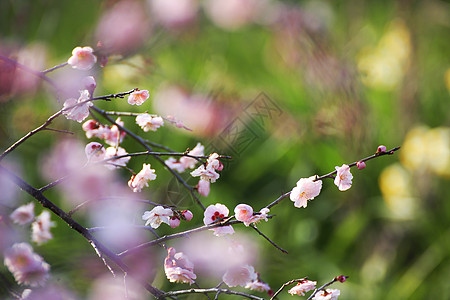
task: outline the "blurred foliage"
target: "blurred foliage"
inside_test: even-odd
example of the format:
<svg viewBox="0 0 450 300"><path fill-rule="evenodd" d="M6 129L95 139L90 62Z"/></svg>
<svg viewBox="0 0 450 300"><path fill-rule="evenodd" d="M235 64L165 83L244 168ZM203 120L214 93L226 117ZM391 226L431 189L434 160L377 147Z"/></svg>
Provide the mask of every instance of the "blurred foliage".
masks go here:
<svg viewBox="0 0 450 300"><path fill-rule="evenodd" d="M219 126L187 132L167 124L157 132L141 133L145 138L181 152L201 141L211 149L233 156L233 160L226 162L219 181L211 186L211 194L202 200L205 205L223 203L231 210L239 203L248 203L258 210L293 188L298 178L325 174L344 163L349 163L372 154L380 144L403 147L394 155L370 161L362 172L355 169L352 189L340 193L331 180L324 181L322 193L304 209L294 208L288 198L271 210L275 217L257 227L290 254L284 255L260 237L258 244L260 253L255 268L274 290L288 280L307 276L321 284L340 274L351 276L345 284L335 284L341 291L340 299L449 299L450 253L450 116L449 3L444 1L354 1L290 1L285 17L269 25L250 24L232 31L215 26L202 11L190 26L172 29L156 26L140 47L120 56L110 57L107 66L96 70L97 95L121 92L137 87L150 90L152 98L142 107L129 107L123 99L99 104L103 109L163 113L157 108L171 109L158 102L152 107L153 95L168 85L180 86L188 93L209 95L207 107L215 109ZM19 51L37 44L44 49L46 59L42 70L66 61L75 46L96 45L95 29L102 14L117 1L8 1L0 1L0 53L14 58ZM2 150L39 125L61 107L49 86L42 82L34 89L2 92L0 96L0 145ZM90 278L83 273L84 260L95 261L95 254L85 241L59 221L52 241L35 249L52 265L52 277L66 284L82 298L90 292ZM25 180L38 187L46 184L39 171L40 160L64 134L45 131L27 141L5 159L18 165ZM163 168L150 158L159 178L144 193L156 201L164 200L194 210L194 221L183 225L179 229L187 229L202 221L202 212ZM86 139L78 123L59 117L52 127L72 131L86 144ZM155 281L156 287L166 290L187 286L169 284L161 272L163 254L158 254L161 263ZM124 146L128 152L143 151L134 141L125 139ZM261 105L261 95L274 109L270 115ZM31 197L18 193L17 205L28 202ZM130 169L139 170L143 158L129 163ZM133 119L123 118L126 125L140 132ZM47 194L52 201L59 203L57 190ZM240 129L239 136L226 135L228 129ZM236 230L253 234L248 227L235 226ZM12 276L2 267L2 273L12 285ZM175 232L161 225L160 235ZM55 79L63 74L59 70L48 75ZM284 291L278 299L292 299ZM266 113L262 119L258 117L255 112ZM203 109L195 117L202 120Z"/></svg>

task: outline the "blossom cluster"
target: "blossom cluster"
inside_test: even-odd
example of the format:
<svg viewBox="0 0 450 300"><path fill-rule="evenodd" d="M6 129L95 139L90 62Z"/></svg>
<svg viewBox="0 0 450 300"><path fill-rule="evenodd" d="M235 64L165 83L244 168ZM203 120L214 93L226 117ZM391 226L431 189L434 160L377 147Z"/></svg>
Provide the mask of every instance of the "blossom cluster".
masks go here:
<svg viewBox="0 0 450 300"><path fill-rule="evenodd" d="M25 284L34 287L44 285L49 276L50 266L43 259L43 258L34 252L32 247L27 243L16 243L4 251L4 263L8 269L13 275L16 281L21 284Z"/></svg>

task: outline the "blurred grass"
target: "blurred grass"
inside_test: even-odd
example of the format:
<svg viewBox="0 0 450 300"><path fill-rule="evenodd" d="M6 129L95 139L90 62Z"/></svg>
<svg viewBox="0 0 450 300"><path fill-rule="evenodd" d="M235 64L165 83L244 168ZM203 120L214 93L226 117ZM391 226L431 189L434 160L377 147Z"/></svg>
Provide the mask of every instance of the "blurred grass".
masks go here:
<svg viewBox="0 0 450 300"><path fill-rule="evenodd" d="M238 100L244 108L263 90L282 110L281 117L268 120L262 128L250 123L258 137L226 166L219 181L212 185L211 195L201 200L206 204L224 203L231 211L237 203L248 203L258 210L293 187L299 178L325 174L345 162L349 163L372 153L380 143L389 147L403 144L407 133L417 126L450 128L449 90L445 85L445 72L449 70L449 3L442 1L336 1L323 3L334 14L331 23L319 32L296 31L297 47L285 45L278 35L281 30L252 25L234 32L225 31L214 26L202 17L194 29L179 33L163 32L135 55L98 71L97 95L119 92L136 87L154 92L167 83L176 84L198 93L216 93L221 104ZM275 289L288 280L305 276L322 283L341 273L351 276L347 283L334 286L343 290L339 299L449 299L450 293L446 280L450 275L449 226L450 214L448 172L436 173L425 162L412 169L400 161L398 154L371 161L363 171L354 170L353 188L346 192L339 192L330 180L324 182L322 193L304 209L294 209L288 199L271 210L277 217L257 227L291 254L284 255L261 239L258 272ZM88 1L63 2L53 1L2 1L0 5L1 45L25 47L34 42L45 44L49 67L67 60L74 46L95 44L92 34L104 4ZM409 56L401 71L398 85L390 87L367 83L368 77L358 71L358 63L364 48L375 49L397 20L402 21L411 39ZM16 95L0 103L0 138L2 150L41 123L59 107L47 89L40 89L36 95ZM72 287L82 296L88 293L90 283L84 281L79 270L69 271L78 259L64 254L83 252L94 255L84 242L59 223L53 241L37 249L52 266L52 273L73 283ZM40 176L38 160L61 135L44 131L18 148L12 156L21 163L25 179L38 186L45 184ZM154 133L144 133L145 137L179 151L195 146L198 140L206 144L216 137L198 136L167 126ZM409 183L407 193L400 196L383 194L382 175L394 165L403 169L401 178L393 177L392 187L402 179ZM156 165L159 186L155 187L157 199L167 192L164 183L172 178ZM84 141L78 124L60 119L53 127L71 130ZM108 110L141 111L118 101L98 104ZM291 62L283 57L283 51L299 53L303 60ZM427 160L449 161L449 157L431 155L423 149ZM129 152L141 150L132 142L125 139L124 146ZM184 288L161 279L162 289L174 286ZM404 207L410 212L402 215L392 209ZM200 222L201 210L194 208L195 221ZM137 129L133 120L124 118L127 126ZM130 162L130 168L138 169L141 161ZM279 299L291 299L284 292ZM303 8L307 2L293 3ZM382 62L372 61L374 69ZM341 76L333 76L335 67ZM384 52L380 59L393 54ZM189 199L181 205L190 206ZM238 231L249 230L241 226Z"/></svg>

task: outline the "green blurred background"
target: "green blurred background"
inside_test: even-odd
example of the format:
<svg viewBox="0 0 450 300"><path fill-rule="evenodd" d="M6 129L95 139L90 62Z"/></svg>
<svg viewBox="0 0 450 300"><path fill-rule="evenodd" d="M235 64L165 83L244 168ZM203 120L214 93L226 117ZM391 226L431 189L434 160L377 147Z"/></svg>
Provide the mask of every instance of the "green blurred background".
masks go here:
<svg viewBox="0 0 450 300"><path fill-rule="evenodd" d="M403 147L395 155L369 161L365 170L353 170L353 187L340 193L331 180L324 181L322 193L305 208L296 209L288 199L271 209L277 217L257 227L290 253L284 255L261 238L257 241L260 253L255 267L274 290L291 279L307 276L321 284L340 274L351 276L346 283L332 286L341 290L340 299L450 299L450 255L450 98L450 5L448 1L304 1L272 2L268 10L258 12L232 28L221 26L201 6L194 19L179 25L157 23L150 13L151 30L140 37L136 45L110 57L107 66L96 69L97 95L121 92L137 87L150 90L150 101L141 107L132 107L119 101L98 104L104 109L169 114L171 107L160 94L169 86L176 87L188 94L206 98L190 116L180 115L176 117L201 120L195 124L184 123L194 131L188 132L167 124L155 133L143 133L143 137L181 152L201 141L210 150L233 156L233 160L227 162L219 180L211 186L211 194L202 200L205 205L223 203L231 210L239 203L248 203L258 210L293 188L299 178L325 174L344 163L349 163L374 153L379 144ZM97 45L96 29L101 19L118 1L8 1L0 1L0 50L2 55L17 58L26 53L40 62L30 66L42 70L66 61L75 46ZM51 88L44 83L26 88L7 88L2 75L0 102L0 146L3 150L29 131L37 127L61 106L56 101ZM84 240L58 221L53 241L35 248L52 266L52 274L82 298L89 294L90 284L82 270L74 267L84 257L95 255ZM40 175L39 160L62 135L43 131L5 158L16 163L27 181L39 187L47 183ZM173 203L174 199L165 195L168 189L178 189L170 175L155 163L158 179L151 188L143 191L155 200ZM74 131L83 142L88 143L78 123L61 118L54 123L54 128ZM174 201L181 207L193 209L195 222L201 223L201 210L193 205L187 193ZM161 272L154 283L163 290L183 289L186 285L170 285ZM143 150L127 138L123 143L128 152ZM139 132L133 120L127 118L125 125ZM26 203L31 198L19 193L18 204ZM142 162L132 160L128 166L137 170ZM58 203L58 193L52 191L48 197ZM0 271L13 283L11 276L3 266ZM253 232L243 226L235 226L237 231ZM160 234L173 233L171 229L161 227ZM195 226L191 223L181 225L180 230ZM285 291L279 299L291 299ZM57 70L48 77L57 78ZM200 275L197 281L203 288L202 279Z"/></svg>

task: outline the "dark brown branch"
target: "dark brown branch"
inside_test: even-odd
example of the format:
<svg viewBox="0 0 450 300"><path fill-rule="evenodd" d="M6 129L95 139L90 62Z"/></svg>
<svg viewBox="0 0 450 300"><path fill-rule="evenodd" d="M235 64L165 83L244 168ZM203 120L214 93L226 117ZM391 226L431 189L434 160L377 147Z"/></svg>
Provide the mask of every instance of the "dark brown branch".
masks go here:
<svg viewBox="0 0 450 300"><path fill-rule="evenodd" d="M43 207L47 208L69 225L69 227L81 234L91 245L105 257L112 261L116 265L125 273L130 273L130 270L126 264L122 261L120 257L111 251L94 237L88 230L73 219L64 211L48 199L37 189L33 187L12 172L0 165L0 171L4 173L7 177L19 187L38 201ZM164 293L160 290L155 288L149 284L141 281L141 282L148 291L157 298Z"/></svg>
<svg viewBox="0 0 450 300"><path fill-rule="evenodd" d="M209 293L214 293L219 294L221 293L231 295L242 296L250 299L259 300L266 300L263 298L259 297L249 294L241 292L229 290L230 289L210 288L208 289L191 289L175 291L168 292L162 295L159 299L161 299L164 297L172 296L176 296L185 294L204 293L202 294Z"/></svg>

